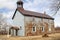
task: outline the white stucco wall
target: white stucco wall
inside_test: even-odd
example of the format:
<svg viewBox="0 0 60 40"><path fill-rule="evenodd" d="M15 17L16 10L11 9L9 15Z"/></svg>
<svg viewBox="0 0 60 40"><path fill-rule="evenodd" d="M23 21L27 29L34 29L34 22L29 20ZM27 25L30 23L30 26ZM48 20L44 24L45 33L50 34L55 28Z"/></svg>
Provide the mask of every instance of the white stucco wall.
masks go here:
<svg viewBox="0 0 60 40"><path fill-rule="evenodd" d="M25 16L25 21L29 22L30 21L35 21L37 24L39 21L42 22L42 18L33 17Z"/></svg>
<svg viewBox="0 0 60 40"><path fill-rule="evenodd" d="M49 27L50 25L49 29L51 30L48 31L52 31L53 26L51 25L54 25L54 20L49 20Z"/></svg>
<svg viewBox="0 0 60 40"><path fill-rule="evenodd" d="M18 36L24 36L25 35L25 31L24 22L24 17L21 13L17 11L17 13L16 13L14 18L13 21L14 25L18 26L20 28L21 26L21 28L18 32Z"/></svg>

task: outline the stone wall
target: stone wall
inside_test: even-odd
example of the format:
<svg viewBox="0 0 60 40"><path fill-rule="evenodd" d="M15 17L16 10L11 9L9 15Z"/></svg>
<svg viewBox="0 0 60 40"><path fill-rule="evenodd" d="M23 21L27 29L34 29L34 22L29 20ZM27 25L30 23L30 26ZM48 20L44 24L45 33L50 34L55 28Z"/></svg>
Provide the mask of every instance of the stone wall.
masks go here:
<svg viewBox="0 0 60 40"><path fill-rule="evenodd" d="M33 17L29 17L25 16L24 21L25 19L24 23L25 27L25 35L27 36L31 36L34 35L32 36L37 35L48 33L54 32L53 31L54 27L54 23L51 19L51 22L50 19L46 19ZM34 31L33 33L32 29L35 25L36 29L35 33ZM49 26L51 29L51 31L49 31ZM42 29L42 28L44 28L43 32Z"/></svg>

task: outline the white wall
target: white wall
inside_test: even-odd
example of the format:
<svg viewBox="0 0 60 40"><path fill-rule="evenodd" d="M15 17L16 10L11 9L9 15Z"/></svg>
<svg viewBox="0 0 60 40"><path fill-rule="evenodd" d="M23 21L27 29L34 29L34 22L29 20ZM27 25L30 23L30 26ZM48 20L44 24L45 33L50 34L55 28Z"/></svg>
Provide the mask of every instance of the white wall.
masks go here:
<svg viewBox="0 0 60 40"><path fill-rule="evenodd" d="M14 24L15 25L19 27L19 29L21 25L21 28L18 32L18 36L24 36L25 35L25 31L24 22L24 17L21 13L17 11L17 12L13 20Z"/></svg>

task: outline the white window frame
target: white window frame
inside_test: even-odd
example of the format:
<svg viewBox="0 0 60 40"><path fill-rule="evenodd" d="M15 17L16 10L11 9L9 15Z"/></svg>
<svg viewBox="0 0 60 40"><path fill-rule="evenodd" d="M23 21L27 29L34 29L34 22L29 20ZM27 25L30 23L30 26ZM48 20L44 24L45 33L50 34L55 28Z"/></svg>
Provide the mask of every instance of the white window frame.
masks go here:
<svg viewBox="0 0 60 40"><path fill-rule="evenodd" d="M42 32L44 32L44 27L41 27ZM42 29L43 29L43 30L42 31Z"/></svg>
<svg viewBox="0 0 60 40"><path fill-rule="evenodd" d="M32 28L32 32L37 32L36 31L36 27L35 25L35 31L34 30L33 26Z"/></svg>
<svg viewBox="0 0 60 40"><path fill-rule="evenodd" d="M49 27L48 30L51 31L51 27Z"/></svg>
<svg viewBox="0 0 60 40"><path fill-rule="evenodd" d="M17 5L17 7L22 7L22 5Z"/></svg>

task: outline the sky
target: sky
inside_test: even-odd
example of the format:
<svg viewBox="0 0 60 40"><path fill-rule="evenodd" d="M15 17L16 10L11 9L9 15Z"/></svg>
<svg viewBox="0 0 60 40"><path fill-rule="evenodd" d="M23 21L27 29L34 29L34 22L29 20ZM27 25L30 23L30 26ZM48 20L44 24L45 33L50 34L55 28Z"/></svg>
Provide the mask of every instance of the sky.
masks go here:
<svg viewBox="0 0 60 40"><path fill-rule="evenodd" d="M60 13L59 15L60 11L60 9L55 16L52 16L52 15L55 13L51 12L50 8L51 10L50 6L52 2L52 0L22 0L24 3L23 7L24 5L24 9L32 11L38 12L42 13L40 12L44 13L45 10L46 14L50 15L51 16L56 19L53 21L55 22L55 26L60 26L59 23L60 25L59 21L60 23L60 17L59 19ZM16 8L17 8L17 4L15 3L19 0L0 0L0 13L4 15L3 16L7 18L8 22L12 22L12 19L11 19L14 13Z"/></svg>

